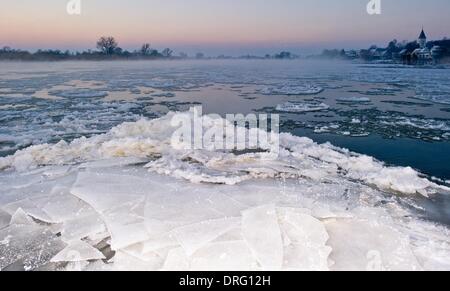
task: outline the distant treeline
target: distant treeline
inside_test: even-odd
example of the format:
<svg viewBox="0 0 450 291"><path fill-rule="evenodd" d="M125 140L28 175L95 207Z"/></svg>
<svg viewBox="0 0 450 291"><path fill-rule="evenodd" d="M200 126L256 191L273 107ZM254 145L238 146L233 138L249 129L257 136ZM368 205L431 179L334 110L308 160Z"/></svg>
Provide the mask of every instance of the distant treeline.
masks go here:
<svg viewBox="0 0 450 291"><path fill-rule="evenodd" d="M114 37L101 37L96 44L97 50L89 50L81 52L72 52L68 50L64 51L60 50L44 50L40 49L35 52L31 52L24 50L20 50L7 47L0 49L0 60L15 61L51 61L74 60L138 60L147 59L151 60L164 59L186 59L190 58L187 54L182 52L175 56L173 50L167 48L161 51L152 48L149 43L144 43L138 50L130 51L122 49ZM238 57L234 57L222 55L216 57L213 59L297 59L299 56L286 51L281 52L273 55L268 54L264 56L245 55ZM200 52L191 57L195 59L210 59Z"/></svg>
<svg viewBox="0 0 450 291"><path fill-rule="evenodd" d="M137 59L157 59L180 58L184 57L184 53L177 57L173 56L173 52L171 49L167 48L161 51L151 48L150 44L144 43L140 49L131 52L120 48L116 40L112 37L101 37L96 44L97 50L91 50L80 52L75 52L56 50L39 50L33 53L28 51L14 49L7 47L0 49L0 60L4 60L37 61L46 61L69 60L104 60Z"/></svg>

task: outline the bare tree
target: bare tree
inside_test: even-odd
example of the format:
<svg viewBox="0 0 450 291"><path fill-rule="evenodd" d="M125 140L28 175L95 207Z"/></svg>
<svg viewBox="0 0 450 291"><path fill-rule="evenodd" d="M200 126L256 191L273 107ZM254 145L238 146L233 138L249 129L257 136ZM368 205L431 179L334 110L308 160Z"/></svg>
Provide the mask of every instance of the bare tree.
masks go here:
<svg viewBox="0 0 450 291"><path fill-rule="evenodd" d="M140 53L145 56L148 55L150 55L152 51L151 47L149 43L144 43L146 44L143 44L141 48Z"/></svg>
<svg viewBox="0 0 450 291"><path fill-rule="evenodd" d="M104 54L111 55L116 51L118 47L118 43L116 41L113 37L102 37L98 40L97 44L97 48L103 52Z"/></svg>

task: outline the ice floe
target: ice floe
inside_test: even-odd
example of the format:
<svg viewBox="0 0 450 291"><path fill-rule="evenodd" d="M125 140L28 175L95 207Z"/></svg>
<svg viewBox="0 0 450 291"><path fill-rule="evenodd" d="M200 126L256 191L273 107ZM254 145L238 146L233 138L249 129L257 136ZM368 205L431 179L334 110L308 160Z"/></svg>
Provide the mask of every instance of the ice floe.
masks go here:
<svg viewBox="0 0 450 291"><path fill-rule="evenodd" d="M366 97L342 97L335 99L340 102L357 103L364 103L371 102L371 99Z"/></svg>
<svg viewBox="0 0 450 291"><path fill-rule="evenodd" d="M90 89L77 89L75 90L66 90L50 91L49 94L52 95L59 97L70 98L102 98L108 96L108 93L103 91L97 91Z"/></svg>
<svg viewBox="0 0 450 291"><path fill-rule="evenodd" d="M328 110L330 108L327 104L323 103L310 103L288 102L286 103L277 105L275 110L282 112L298 113L305 112L311 112Z"/></svg>
<svg viewBox="0 0 450 291"><path fill-rule="evenodd" d="M267 95L315 95L320 93L324 91L325 90L321 87L314 85L309 84L301 85L289 84L285 84L287 85L273 86L269 86L262 89L261 89L260 93Z"/></svg>

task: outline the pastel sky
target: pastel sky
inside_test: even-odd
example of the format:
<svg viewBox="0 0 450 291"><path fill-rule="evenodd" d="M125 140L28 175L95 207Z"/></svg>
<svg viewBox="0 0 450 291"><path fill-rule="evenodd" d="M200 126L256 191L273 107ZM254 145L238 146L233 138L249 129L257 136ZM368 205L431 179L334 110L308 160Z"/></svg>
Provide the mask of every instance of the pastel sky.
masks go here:
<svg viewBox="0 0 450 291"><path fill-rule="evenodd" d="M154 48L170 47L179 52L193 53L201 51L211 55L223 54L236 55L247 53L255 54L272 53L285 48L297 53L306 53L325 48L361 48L373 44L384 44L391 39L410 40L415 39L423 25L430 38L437 39L450 35L450 0L382 0L382 15L369 16L366 11L366 6L369 0L81 0L82 10L80 16L71 16L66 13L66 6L69 0L1 0L0 9L0 45L33 50L40 48L77 49L94 49L96 39L103 35L113 35L124 49L134 49L144 42L150 42Z"/></svg>

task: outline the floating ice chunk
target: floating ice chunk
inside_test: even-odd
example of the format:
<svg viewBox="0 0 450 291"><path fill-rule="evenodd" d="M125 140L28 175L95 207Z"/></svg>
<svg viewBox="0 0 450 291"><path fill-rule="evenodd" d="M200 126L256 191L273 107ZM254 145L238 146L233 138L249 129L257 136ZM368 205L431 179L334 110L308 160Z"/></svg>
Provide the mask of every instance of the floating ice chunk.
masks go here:
<svg viewBox="0 0 450 291"><path fill-rule="evenodd" d="M172 98L176 96L176 94L172 93L155 93L150 96L155 97L161 97Z"/></svg>
<svg viewBox="0 0 450 291"><path fill-rule="evenodd" d="M341 97L336 99L337 101L347 103L366 103L371 102L371 99L366 97Z"/></svg>
<svg viewBox="0 0 450 291"><path fill-rule="evenodd" d="M108 93L103 91L99 91L88 89L78 89L74 90L66 90L52 91L48 94L53 95L58 97L69 98L102 98L108 96Z"/></svg>
<svg viewBox="0 0 450 291"><path fill-rule="evenodd" d="M273 87L267 87L262 89L260 93L267 95L313 95L321 93L324 89L318 86L307 84L305 85L288 85Z"/></svg>
<svg viewBox="0 0 450 291"><path fill-rule="evenodd" d="M23 208L18 208L16 212L12 215L10 223L10 225L16 224L14 225L30 225L34 224L34 223L30 217L21 209Z"/></svg>
<svg viewBox="0 0 450 291"><path fill-rule="evenodd" d="M237 218L223 218L225 219L213 220L205 221L175 229L174 234L188 256L190 256L203 246L212 241L221 235L234 228L239 225L241 219Z"/></svg>
<svg viewBox="0 0 450 291"><path fill-rule="evenodd" d="M199 250L191 257L190 268L193 271L230 271L228 270L240 271L259 270L258 263L245 241L231 241L229 242L220 242L212 243Z"/></svg>
<svg viewBox="0 0 450 291"><path fill-rule="evenodd" d="M281 269L283 261L283 245L280 228L278 221L277 213L274 205L266 205L246 210L242 212L242 233L245 240L256 258L264 270L277 270Z"/></svg>
<svg viewBox="0 0 450 291"><path fill-rule="evenodd" d="M422 268L411 250L409 239L399 232L384 223L382 224L375 221L368 221L352 219L353 220L345 219L341 220L330 221L326 223L326 228L331 237L328 243L333 249L330 257L334 263L331 270L350 270L363 271L367 270L376 271L388 270L392 271L403 270L411 270L415 271L423 269Z"/></svg>
<svg viewBox="0 0 450 291"><path fill-rule="evenodd" d="M286 112L293 112L291 113L300 112L311 112L327 110L330 108L327 104L323 103L298 103L288 102L286 103L277 105L276 108L277 111Z"/></svg>
<svg viewBox="0 0 450 291"><path fill-rule="evenodd" d="M82 241L72 241L68 246L51 259L51 262L57 263L60 262L79 262L91 260L98 260L105 259L105 256L98 250L87 243Z"/></svg>

